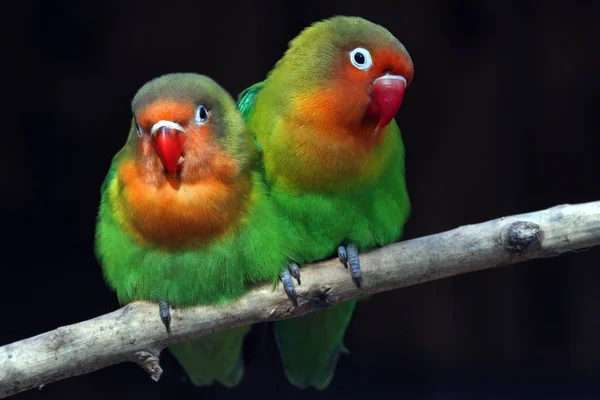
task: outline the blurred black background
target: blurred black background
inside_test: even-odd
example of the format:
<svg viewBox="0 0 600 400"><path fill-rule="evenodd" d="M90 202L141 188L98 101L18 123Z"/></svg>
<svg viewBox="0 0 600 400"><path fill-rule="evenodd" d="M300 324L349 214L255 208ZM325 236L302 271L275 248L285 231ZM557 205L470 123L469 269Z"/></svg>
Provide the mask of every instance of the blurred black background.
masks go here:
<svg viewBox="0 0 600 400"><path fill-rule="evenodd" d="M502 216L541 209L560 204L600 200L598 149L600 145L597 110L600 106L600 3L591 1L479 1L409 0L392 2L369 0L237 3L196 1L106 1L96 7L82 1L26 1L13 4L3 19L3 78L4 94L2 142L0 149L2 250L0 345L109 312L119 307L115 295L105 285L92 248L100 186L112 157L124 144L130 121L130 101L138 88L152 77L169 72L200 72L211 76L233 94L262 79L286 48L287 42L309 23L337 14L358 15L384 25L405 44L415 63L416 76L397 117L407 147L407 179L414 210L404 238L412 238ZM247 374L239 388L195 389L181 377L181 371L169 356L163 357L164 378L156 385L135 364L122 364L17 395L14 399L199 398L348 398L352 397L401 398L569 397L600 394L600 334L599 249L460 276L378 295L358 307L345 339L352 354L341 359L336 376L328 391L297 390L285 380L271 335L262 325L249 337Z"/></svg>

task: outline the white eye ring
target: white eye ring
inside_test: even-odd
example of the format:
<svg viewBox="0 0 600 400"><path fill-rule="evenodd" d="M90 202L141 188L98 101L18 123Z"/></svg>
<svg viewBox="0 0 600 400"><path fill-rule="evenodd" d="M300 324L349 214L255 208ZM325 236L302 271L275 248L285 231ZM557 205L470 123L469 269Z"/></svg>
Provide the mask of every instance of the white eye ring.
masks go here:
<svg viewBox="0 0 600 400"><path fill-rule="evenodd" d="M362 70L368 70L373 64L371 56L369 51L363 48L359 47L350 52L350 59L352 63L357 69Z"/></svg>
<svg viewBox="0 0 600 400"><path fill-rule="evenodd" d="M194 120L197 125L201 125L205 124L208 120L209 114L208 116L208 112L206 109L203 105L199 105L196 109Z"/></svg>

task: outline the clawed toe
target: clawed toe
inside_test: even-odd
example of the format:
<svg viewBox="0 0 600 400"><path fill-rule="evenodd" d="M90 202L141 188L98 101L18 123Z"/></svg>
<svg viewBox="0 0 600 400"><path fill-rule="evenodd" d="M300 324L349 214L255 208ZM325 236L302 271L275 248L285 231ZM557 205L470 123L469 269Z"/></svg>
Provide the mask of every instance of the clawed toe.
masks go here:
<svg viewBox="0 0 600 400"><path fill-rule="evenodd" d="M294 277L300 286L300 272L298 264L292 263L288 266L286 266L280 274L280 279L282 282L285 291L289 299L292 303L294 307L298 307L297 296L293 279Z"/></svg>
<svg viewBox="0 0 600 400"><path fill-rule="evenodd" d="M341 262L345 267L350 269L352 279L357 287L360 288L362 281L362 275L358 253L358 249L356 245L352 243L350 243L346 246L343 245L338 247L338 256Z"/></svg>
<svg viewBox="0 0 600 400"><path fill-rule="evenodd" d="M170 333L171 313L170 315L169 305L166 301L162 300L159 303L159 312L161 320L163 323L167 331L167 333Z"/></svg>

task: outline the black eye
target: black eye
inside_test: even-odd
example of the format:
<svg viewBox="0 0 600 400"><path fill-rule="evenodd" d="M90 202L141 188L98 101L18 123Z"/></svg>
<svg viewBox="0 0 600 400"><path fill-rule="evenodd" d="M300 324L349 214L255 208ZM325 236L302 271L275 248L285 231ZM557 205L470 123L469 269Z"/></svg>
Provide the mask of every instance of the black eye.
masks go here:
<svg viewBox="0 0 600 400"><path fill-rule="evenodd" d="M364 48L358 47L350 52L350 59L353 65L357 68L361 70L368 70L373 64L373 62L369 51Z"/></svg>
<svg viewBox="0 0 600 400"><path fill-rule="evenodd" d="M356 62L357 63L361 65L365 63L365 56L360 52L356 52L354 55L354 59Z"/></svg>
<svg viewBox="0 0 600 400"><path fill-rule="evenodd" d="M195 120L196 124L200 125L206 123L208 119L208 113L206 109L203 105L199 105L196 110L195 116Z"/></svg>
<svg viewBox="0 0 600 400"><path fill-rule="evenodd" d="M136 126L136 130L138 137L142 138L143 136L143 132L136 120L135 124Z"/></svg>

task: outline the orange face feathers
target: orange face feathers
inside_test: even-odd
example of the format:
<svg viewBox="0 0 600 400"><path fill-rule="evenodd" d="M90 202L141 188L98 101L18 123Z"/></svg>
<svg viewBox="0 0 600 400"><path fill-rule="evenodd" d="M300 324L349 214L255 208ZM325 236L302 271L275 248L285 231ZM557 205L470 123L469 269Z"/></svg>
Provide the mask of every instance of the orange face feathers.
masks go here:
<svg viewBox="0 0 600 400"><path fill-rule="evenodd" d="M162 125L169 126L168 122L172 122L178 126L169 131L177 131L178 141L181 147L180 154L183 161L175 173L182 182L191 183L212 175L220 177L226 180L234 177L237 171L237 165L234 154L228 154L226 149L220 143L220 134L210 120L211 112L207 111L207 123L198 124L193 121L197 106L190 102L167 99L163 100L156 100L140 110L136 117L141 132L139 136L138 146L141 150L137 159L141 174L145 175L146 180L154 182L162 182L168 177L169 173L174 174L174 171L169 171L164 164L164 158L157 149L157 142L160 138L160 127L158 131L150 132L160 121L167 121ZM163 165L157 164L156 160L163 160Z"/></svg>
<svg viewBox="0 0 600 400"><path fill-rule="evenodd" d="M135 117L138 124L143 130L145 132L149 132L154 124L161 120L167 120L175 122L182 125L186 124L192 120L196 106L194 104L191 100L177 100L169 97L162 99L160 98L144 106L136 113Z"/></svg>
<svg viewBox="0 0 600 400"><path fill-rule="evenodd" d="M414 68L410 56L404 47L391 33L381 26L360 18L350 17L335 17L317 23L306 29L291 42L289 49L270 74L268 81L283 91L278 101L284 110L293 113L298 111L296 103L286 108L287 103L303 102L307 93L325 93L327 107L320 112L333 116L332 126L353 126L356 132L363 132L367 124L372 130L382 130L393 118L402 102L406 88L411 84L414 76Z"/></svg>

